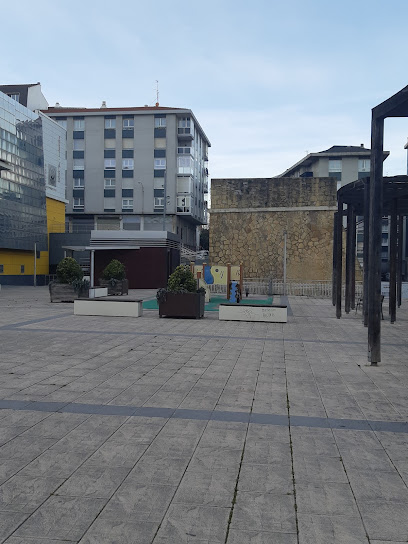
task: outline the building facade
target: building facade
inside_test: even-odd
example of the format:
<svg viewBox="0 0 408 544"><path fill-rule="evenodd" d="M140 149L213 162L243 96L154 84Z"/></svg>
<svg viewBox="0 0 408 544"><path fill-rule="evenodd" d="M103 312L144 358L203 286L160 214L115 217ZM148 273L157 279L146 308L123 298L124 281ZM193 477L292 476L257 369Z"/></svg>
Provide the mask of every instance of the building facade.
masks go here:
<svg viewBox="0 0 408 544"><path fill-rule="evenodd" d="M67 131L67 206L66 213L67 231L82 233L94 230L130 230L169 231L179 236L182 244L195 250L197 246L197 227L207 222L207 212L204 196L208 191L208 150L210 143L191 110L165 107L107 108L104 103L101 108L68 108L58 107L48 108L47 114Z"/></svg>
<svg viewBox="0 0 408 544"><path fill-rule="evenodd" d="M22 284L33 285L35 272L39 283L45 282L45 277L49 272L48 247L48 234L63 227L65 216L66 130L40 112L35 113L10 96L0 92L0 284Z"/></svg>

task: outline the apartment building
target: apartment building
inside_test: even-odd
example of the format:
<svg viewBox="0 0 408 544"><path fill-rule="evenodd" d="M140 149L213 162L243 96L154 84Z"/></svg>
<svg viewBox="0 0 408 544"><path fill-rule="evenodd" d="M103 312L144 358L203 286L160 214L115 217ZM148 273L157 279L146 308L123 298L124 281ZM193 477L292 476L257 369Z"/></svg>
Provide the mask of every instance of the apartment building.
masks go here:
<svg viewBox="0 0 408 544"><path fill-rule="evenodd" d="M208 149L211 144L191 110L182 108L148 107L109 108L104 102L100 108L65 108L58 105L47 109L46 113L67 131L67 196L66 221L68 231L82 233L94 230L128 230L169 231L179 236L182 244L195 250L197 246L198 226L207 223L207 211L204 196L208 191Z"/></svg>

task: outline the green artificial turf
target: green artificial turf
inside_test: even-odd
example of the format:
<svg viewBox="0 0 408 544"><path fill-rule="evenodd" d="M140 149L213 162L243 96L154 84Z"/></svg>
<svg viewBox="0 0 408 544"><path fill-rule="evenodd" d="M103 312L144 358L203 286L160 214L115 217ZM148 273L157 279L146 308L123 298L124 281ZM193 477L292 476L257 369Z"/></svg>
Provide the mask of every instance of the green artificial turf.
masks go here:
<svg viewBox="0 0 408 544"><path fill-rule="evenodd" d="M219 311L219 305L228 302L225 296L221 295L212 295L210 302L205 304L205 311ZM249 299L243 298L240 303L242 305L248 304L255 305L272 305L273 297L269 297L263 300L248 298ZM150 299L152 300L143 301L143 309L158 309L158 304L156 299Z"/></svg>

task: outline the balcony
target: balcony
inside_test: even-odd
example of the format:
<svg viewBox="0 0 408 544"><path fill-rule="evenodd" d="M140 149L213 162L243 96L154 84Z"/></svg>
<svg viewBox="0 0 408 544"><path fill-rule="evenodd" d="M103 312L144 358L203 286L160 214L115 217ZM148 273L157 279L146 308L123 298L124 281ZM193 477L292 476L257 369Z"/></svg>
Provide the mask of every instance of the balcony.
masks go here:
<svg viewBox="0 0 408 544"><path fill-rule="evenodd" d="M208 182L208 178L204 178L203 183L203 190L205 194L208 194L208 189L209 185Z"/></svg>
<svg viewBox="0 0 408 544"><path fill-rule="evenodd" d="M183 140L192 140L194 139L194 135L192 131L191 127L179 127L178 130L178 138L180 141Z"/></svg>

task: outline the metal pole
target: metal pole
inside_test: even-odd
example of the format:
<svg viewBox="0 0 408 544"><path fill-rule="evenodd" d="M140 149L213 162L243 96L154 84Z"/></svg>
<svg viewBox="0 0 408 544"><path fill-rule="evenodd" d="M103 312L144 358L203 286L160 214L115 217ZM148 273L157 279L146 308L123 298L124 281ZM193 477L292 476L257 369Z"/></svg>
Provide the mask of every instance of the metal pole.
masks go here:
<svg viewBox="0 0 408 544"><path fill-rule="evenodd" d="M363 323L366 328L368 325L368 286L369 264L369 219L370 197L370 179L364 179L364 202L363 247L363 275L364 273L363 282Z"/></svg>
<svg viewBox="0 0 408 544"><path fill-rule="evenodd" d="M336 257L336 316L339 320L341 317L342 291L342 241L343 219L343 202L342 198L338 193L337 227L336 232L337 243L336 241L336 248L337 252Z"/></svg>
<svg viewBox="0 0 408 544"><path fill-rule="evenodd" d="M345 312L348 313L350 312L351 302L351 286L352 264L352 258L351 254L352 248L352 220L353 212L352 207L349 203L347 206L347 222L346 245L346 275L345 298Z"/></svg>
<svg viewBox="0 0 408 544"><path fill-rule="evenodd" d="M164 195L163 214L163 231L166 231L166 203L167 199L166 190L167 189L166 184L166 170L164 170L164 182L163 186L164 190Z"/></svg>
<svg viewBox="0 0 408 544"><path fill-rule="evenodd" d="M283 270L283 281L284 283L283 288L283 292L284 296L286 296L286 292L287 270L287 233L288 232L284 231L284 241Z"/></svg>
<svg viewBox="0 0 408 544"><path fill-rule="evenodd" d="M356 218L357 218L354 207L352 209L352 232L351 237L352 243L351 256L352 260L351 271L351 300L350 298L351 309L355 309L355 294L356 288L355 290L356 274Z"/></svg>
<svg viewBox="0 0 408 544"><path fill-rule="evenodd" d="M397 200L393 199L392 205L390 227L390 240L389 244L390 252L390 258L389 262L390 266L389 297L389 306L391 323L394 323L396 319L396 285L397 263Z"/></svg>
<svg viewBox="0 0 408 544"><path fill-rule="evenodd" d="M37 244L35 241L34 246L34 286L37 286L37 277L36 279L37 273Z"/></svg>
<svg viewBox="0 0 408 544"><path fill-rule="evenodd" d="M91 254L90 273L90 287L93 288L94 288L94 256L95 250L91 250Z"/></svg>
<svg viewBox="0 0 408 544"><path fill-rule="evenodd" d="M404 220L403 222L404 217L401 215L399 215L398 222L398 249L397 272L397 303L399 308L401 306L402 298L402 273L403 251L403 226Z"/></svg>
<svg viewBox="0 0 408 544"><path fill-rule="evenodd" d="M334 307L336 304L336 267L337 245L337 212L334 213L333 234L333 260L332 283L332 303Z"/></svg>
<svg viewBox="0 0 408 544"><path fill-rule="evenodd" d="M383 191L383 151L384 119L381 117L376 117L373 111L372 122L371 147L370 204L369 251L368 296L368 358L372 365L375 365L381 361L381 257L382 235Z"/></svg>

